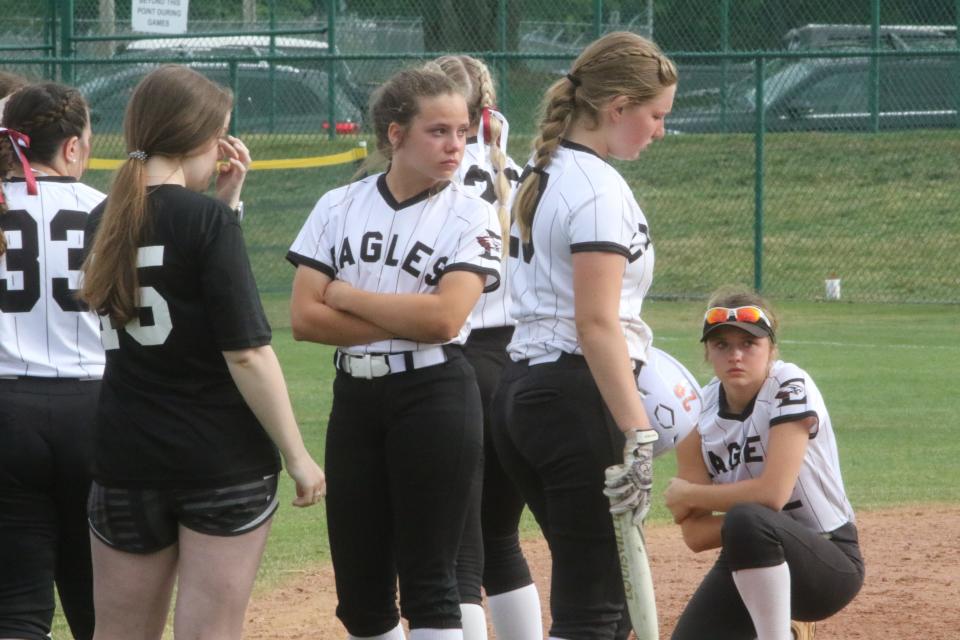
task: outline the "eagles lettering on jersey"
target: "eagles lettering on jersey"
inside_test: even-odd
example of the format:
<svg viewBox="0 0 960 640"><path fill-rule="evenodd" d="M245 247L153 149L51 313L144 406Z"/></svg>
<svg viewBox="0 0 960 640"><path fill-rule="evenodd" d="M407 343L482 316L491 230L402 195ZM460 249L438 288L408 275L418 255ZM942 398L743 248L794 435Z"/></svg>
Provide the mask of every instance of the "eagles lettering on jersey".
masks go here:
<svg viewBox="0 0 960 640"><path fill-rule="evenodd" d="M103 200L104 194L69 177L38 176L38 195L28 195L24 180L14 178L2 185L9 210L0 216L0 228L7 241L7 251L0 258L0 376L25 376L67 378L99 378L103 375L104 361L96 316L88 311L77 297L83 254L84 230L90 210Z"/></svg>
<svg viewBox="0 0 960 640"><path fill-rule="evenodd" d="M397 202L387 188L385 174L377 174L327 193L317 203L287 254L287 259L296 266L309 267L361 289L385 294L432 293L445 273L460 270L473 272L484 276L485 291L496 290L500 281L500 237L496 212L481 198L467 194L459 184L451 183L436 191L426 191L403 202ZM430 346L407 340L394 339L346 348L347 353L391 353L416 350ZM453 343L462 345L471 328L468 321Z"/></svg>
<svg viewBox="0 0 960 640"><path fill-rule="evenodd" d="M643 299L651 284L654 264L654 250L646 220L629 187L616 170L587 147L563 140L548 165L540 173L539 187L530 243L519 243L519 228L514 224L511 234L510 251L520 257L510 263L511 313L518 324L508 351L514 361L546 355L553 351L581 354L574 317L573 280L573 254L580 252L611 252L625 257L627 261L623 276L619 309L619 316L631 359L644 361L653 333L641 318Z"/></svg>
<svg viewBox="0 0 960 640"><path fill-rule="evenodd" d="M698 427L701 437L703 459L714 483L728 483L759 477L766 463L770 432L779 425L813 418L805 457L794 489L783 510L797 520L818 531L831 531L853 519L853 511L846 497L840 472L837 447L828 412L817 387L806 373L795 365L777 361L756 397L741 414L733 414L728 410L722 386L716 378L703 389L703 409Z"/></svg>

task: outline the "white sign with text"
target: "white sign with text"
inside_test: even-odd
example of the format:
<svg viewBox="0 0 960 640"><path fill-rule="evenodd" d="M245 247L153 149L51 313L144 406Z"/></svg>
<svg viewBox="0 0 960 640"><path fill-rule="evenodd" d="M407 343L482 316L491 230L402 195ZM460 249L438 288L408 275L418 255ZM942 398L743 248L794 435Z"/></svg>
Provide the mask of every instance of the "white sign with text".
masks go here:
<svg viewBox="0 0 960 640"><path fill-rule="evenodd" d="M132 30L139 32L172 34L187 33L187 25L189 0L132 0L131 12Z"/></svg>

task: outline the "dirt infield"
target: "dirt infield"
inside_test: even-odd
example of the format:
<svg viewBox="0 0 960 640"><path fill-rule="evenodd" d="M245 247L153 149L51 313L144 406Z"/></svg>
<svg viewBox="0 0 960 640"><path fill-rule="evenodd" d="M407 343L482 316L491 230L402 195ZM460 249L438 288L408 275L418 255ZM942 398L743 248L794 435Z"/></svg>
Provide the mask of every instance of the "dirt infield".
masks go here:
<svg viewBox="0 0 960 640"><path fill-rule="evenodd" d="M960 505L910 507L858 514L858 525L868 575L863 590L850 606L835 617L817 624L816 640L837 639L892 640L957 640L960 636ZM346 634L334 615L336 601L331 567L325 566L299 574L272 591L256 593L248 611L245 637L266 640L285 639L318 640L346 638ZM685 602L716 556L713 552L693 556L684 545L675 525L649 526L647 536L656 585L662 638L667 638ZM541 539L531 539L523 545L543 598L548 594L550 563L547 547ZM544 602L544 613L550 611Z"/></svg>

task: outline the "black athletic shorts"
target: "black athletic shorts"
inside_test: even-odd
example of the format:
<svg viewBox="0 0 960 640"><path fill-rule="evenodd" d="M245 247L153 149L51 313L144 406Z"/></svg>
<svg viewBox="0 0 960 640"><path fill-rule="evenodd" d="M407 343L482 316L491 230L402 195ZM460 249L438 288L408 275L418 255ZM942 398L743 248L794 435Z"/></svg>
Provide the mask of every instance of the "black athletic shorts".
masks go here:
<svg viewBox="0 0 960 640"><path fill-rule="evenodd" d="M274 474L258 480L214 489L168 490L115 488L102 486L94 481L90 491L88 509L90 528L99 539L111 547L125 552L146 554L161 550L177 542L179 524L201 534L216 536L235 536L250 532L268 521L277 509L278 503L277 489L278 477Z"/></svg>

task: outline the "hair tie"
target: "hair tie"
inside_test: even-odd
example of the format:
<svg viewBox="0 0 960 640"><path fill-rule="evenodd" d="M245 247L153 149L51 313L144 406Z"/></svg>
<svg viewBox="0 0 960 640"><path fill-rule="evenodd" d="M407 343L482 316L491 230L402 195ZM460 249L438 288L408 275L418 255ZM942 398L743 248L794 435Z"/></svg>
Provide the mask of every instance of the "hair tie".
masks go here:
<svg viewBox="0 0 960 640"><path fill-rule="evenodd" d="M582 82L581 79L569 73L565 76L571 83L575 88L580 86Z"/></svg>
<svg viewBox="0 0 960 640"><path fill-rule="evenodd" d="M142 150L135 150L128 153L128 158L138 160L144 162L147 160L148 156L146 152Z"/></svg>
<svg viewBox="0 0 960 640"><path fill-rule="evenodd" d="M0 135L4 135L8 137L14 152L23 170L27 187L27 191L29 195L37 195L38 191L36 181L28 159L21 151L21 147L26 149L30 147L30 140L29 136L18 131L4 127L0 127Z"/></svg>

